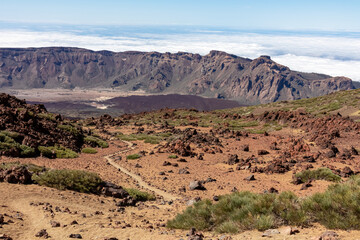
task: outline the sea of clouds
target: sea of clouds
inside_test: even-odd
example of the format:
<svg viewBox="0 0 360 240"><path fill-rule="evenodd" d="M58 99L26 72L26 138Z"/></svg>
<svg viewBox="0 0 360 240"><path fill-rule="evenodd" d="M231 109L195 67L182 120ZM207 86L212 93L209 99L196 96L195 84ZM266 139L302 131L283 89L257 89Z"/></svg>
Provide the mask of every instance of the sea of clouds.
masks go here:
<svg viewBox="0 0 360 240"><path fill-rule="evenodd" d="M91 28L73 29L69 27L56 29L52 28L31 29L27 28L5 28L0 25L0 47L35 47L58 46L80 47L95 50L126 51L130 50L143 51L174 52L182 51L196 53L204 55L213 50L225 51L232 54L253 59L263 55L270 55L274 61L299 71L323 73L334 76L345 76L360 82L360 33L340 33L288 32L270 31L262 32L198 29L194 28L184 31L162 28L163 29L143 30L147 28L128 30L132 28L111 30L111 27L103 28Z"/></svg>

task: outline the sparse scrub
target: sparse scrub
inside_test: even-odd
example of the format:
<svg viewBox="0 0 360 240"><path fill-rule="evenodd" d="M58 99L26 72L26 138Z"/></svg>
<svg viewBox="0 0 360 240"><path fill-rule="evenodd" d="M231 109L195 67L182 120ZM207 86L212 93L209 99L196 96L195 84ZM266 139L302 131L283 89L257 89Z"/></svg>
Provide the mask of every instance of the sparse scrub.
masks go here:
<svg viewBox="0 0 360 240"><path fill-rule="evenodd" d="M19 153L19 157L23 157L23 158L36 156L36 150L26 145L22 145L17 141L21 141L22 137L21 135L15 132L4 131L0 131L0 150L5 152L10 151L16 151Z"/></svg>
<svg viewBox="0 0 360 240"><path fill-rule="evenodd" d="M96 154L97 152L98 151L94 148L83 148L81 152L83 153L90 154Z"/></svg>
<svg viewBox="0 0 360 240"><path fill-rule="evenodd" d="M48 120L55 121L56 121L55 114L49 113L40 113L36 115L40 118L43 118Z"/></svg>
<svg viewBox="0 0 360 240"><path fill-rule="evenodd" d="M319 222L326 227L332 229L341 229L348 230L353 229L360 230L360 213L359 209L360 205L360 176L354 176L344 183L340 183L329 186L327 190L323 193L317 193L305 200L303 206L311 217L312 221Z"/></svg>
<svg viewBox="0 0 360 240"><path fill-rule="evenodd" d="M219 232L229 232L233 233L246 230L254 229L263 230L279 226L283 224L300 225L304 225L307 220L306 216L302 209L298 199L295 195L289 192L284 192L280 194L259 194L248 192L237 192L232 194L222 196L217 204L213 204L208 200L201 201L188 208L181 214L177 215L175 219L168 221L168 227L186 229L193 227L203 230L207 230L214 229Z"/></svg>
<svg viewBox="0 0 360 240"><path fill-rule="evenodd" d="M142 156L139 154L130 154L132 155L128 155L126 158L129 160L134 160L139 158Z"/></svg>
<svg viewBox="0 0 360 240"><path fill-rule="evenodd" d="M0 169L4 169L5 170L10 169L14 167L21 167L23 166L28 168L29 172L36 174L40 174L38 173L46 171L46 169L47 168L32 164L22 164L19 162L9 162L5 163L1 163L0 165Z"/></svg>
<svg viewBox="0 0 360 240"><path fill-rule="evenodd" d="M131 134L129 135L118 135L118 138L125 141L143 141L146 143L155 144L159 144L165 137L156 135L142 134Z"/></svg>
<svg viewBox="0 0 360 240"><path fill-rule="evenodd" d="M341 181L341 177L333 173L330 169L326 168L318 168L320 169L312 170L306 170L295 174L295 176L301 178L302 181L305 182L309 180L323 180L337 182Z"/></svg>
<svg viewBox="0 0 360 240"><path fill-rule="evenodd" d="M40 185L55 188L61 190L72 190L84 193L93 193L98 194L100 184L103 182L97 174L89 172L77 170L68 170L64 169L62 170L50 170L44 173L37 175L33 175L33 180Z"/></svg>
<svg viewBox="0 0 360 240"><path fill-rule="evenodd" d="M179 157L176 155L169 155L168 158L173 159L175 159Z"/></svg>
<svg viewBox="0 0 360 240"><path fill-rule="evenodd" d="M57 126L60 130L61 129L70 133L77 137L81 136L81 132L74 126L70 125L59 125Z"/></svg>
<svg viewBox="0 0 360 240"><path fill-rule="evenodd" d="M134 200L139 201L152 201L156 199L154 195L150 193L142 191L132 188L125 188L124 190L129 193L129 194Z"/></svg>
<svg viewBox="0 0 360 240"><path fill-rule="evenodd" d="M88 136L84 138L84 142L87 144L88 144L93 147L109 148L109 144L105 141L97 137L93 136Z"/></svg>
<svg viewBox="0 0 360 240"><path fill-rule="evenodd" d="M57 157L55 158L77 158L78 156L79 155L75 152L62 146L55 146L51 147L39 146L38 149L42 155L43 156L45 157L52 158L55 156Z"/></svg>
<svg viewBox="0 0 360 240"><path fill-rule="evenodd" d="M186 209L172 220L168 221L167 226L171 228L187 229L194 227L200 230L214 230L220 232L234 233L246 230L257 229L262 231L271 228L278 227L282 225L295 225L299 226L317 222L330 229L360 230L360 213L359 209L360 203L360 176L352 176L347 182L330 185L326 191L322 193L318 193L303 199L299 199L293 192L283 192L280 194L259 194L248 192L238 192L227 195L220 196L220 201L214 204L209 200L203 200Z"/></svg>

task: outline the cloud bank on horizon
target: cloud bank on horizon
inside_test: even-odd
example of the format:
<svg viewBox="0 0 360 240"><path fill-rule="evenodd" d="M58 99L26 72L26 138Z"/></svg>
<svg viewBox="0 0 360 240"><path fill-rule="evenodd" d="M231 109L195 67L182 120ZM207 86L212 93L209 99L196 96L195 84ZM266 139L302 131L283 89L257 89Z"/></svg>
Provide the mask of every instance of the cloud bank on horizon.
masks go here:
<svg viewBox="0 0 360 240"><path fill-rule="evenodd" d="M323 73L334 76L345 76L360 82L360 37L356 34L327 34L305 33L289 33L269 32L261 33L221 31L201 30L185 32L141 32L131 33L127 32L115 34L104 34L93 32L41 30L17 29L0 29L0 47L37 47L60 46L77 47L95 50L126 51L142 51L175 52L182 51L196 53L203 55L214 49L253 59L263 55L270 55L274 61L298 71Z"/></svg>

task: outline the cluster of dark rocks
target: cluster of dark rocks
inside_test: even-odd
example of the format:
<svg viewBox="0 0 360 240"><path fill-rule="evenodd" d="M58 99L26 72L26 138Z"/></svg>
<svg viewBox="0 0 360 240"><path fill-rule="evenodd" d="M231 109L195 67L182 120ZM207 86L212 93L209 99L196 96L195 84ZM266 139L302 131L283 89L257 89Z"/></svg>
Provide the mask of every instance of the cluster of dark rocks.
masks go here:
<svg viewBox="0 0 360 240"><path fill-rule="evenodd" d="M61 125L68 125L68 123L64 123L64 120L62 116L49 113L43 105L36 105L26 104L25 100L20 100L15 97L2 93L0 96L0 131L3 130L19 133L15 140L18 143L33 148L37 151L38 146L48 146L61 145L75 151L79 151L83 145L83 137L84 137L82 129L74 124L68 127L75 130L74 131L59 127ZM0 150L0 155L4 155L14 157L20 157L20 150L13 148Z"/></svg>

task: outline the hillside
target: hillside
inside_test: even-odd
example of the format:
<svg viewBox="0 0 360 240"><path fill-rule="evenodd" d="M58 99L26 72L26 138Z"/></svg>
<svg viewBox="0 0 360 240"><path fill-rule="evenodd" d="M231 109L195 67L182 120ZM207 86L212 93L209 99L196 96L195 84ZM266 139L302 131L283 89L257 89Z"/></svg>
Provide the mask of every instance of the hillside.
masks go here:
<svg viewBox="0 0 360 240"><path fill-rule="evenodd" d="M193 109L166 109L135 114L125 114L116 118L105 115L101 117L75 121L67 120L58 115L48 113L42 106L28 104L4 93L0 97L2 147L11 142L18 145L31 146L61 144L70 148L76 129L85 145L78 144L82 151L72 158L59 157L51 159L43 155L14 155L1 152L0 181L0 192L5 197L0 199L0 224L3 234L12 237L6 239L38 239L40 232L63 240L75 235L88 239L182 239L259 239L268 233L276 239L307 239L326 235L328 229L335 229L332 234L342 239L354 239L360 232L358 211L360 186L360 158L359 111L360 90L341 91L321 97L204 112ZM120 198L98 189L97 180L111 183L108 189L120 194L127 192L131 197ZM32 184L11 184L25 177L21 171L35 173ZM81 186L91 186L90 191L78 192ZM75 186L68 179L69 173L76 182ZM135 197L144 199L136 203L132 201ZM98 139L90 143L86 139ZM95 147L96 142L104 147Z"/></svg>
<svg viewBox="0 0 360 240"><path fill-rule="evenodd" d="M246 105L321 96L335 91L355 89L351 79L344 77L333 77L322 74L296 72L271 60L269 56L262 56L253 60L218 51L212 51L204 56L197 54L181 52L173 54L169 53L147 52L126 52L94 51L76 48L55 47L51 48L5 49L0 49L0 88L73 88L77 87L86 88L115 88L125 91L143 91L147 93L172 93L222 98L233 100Z"/></svg>

